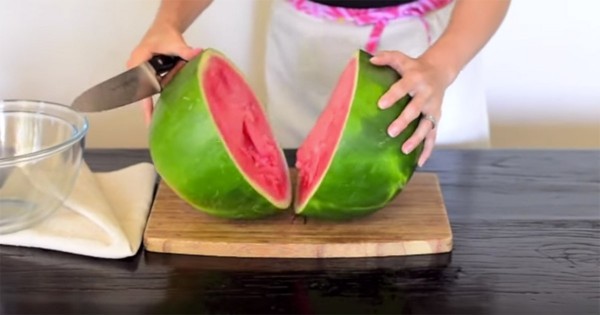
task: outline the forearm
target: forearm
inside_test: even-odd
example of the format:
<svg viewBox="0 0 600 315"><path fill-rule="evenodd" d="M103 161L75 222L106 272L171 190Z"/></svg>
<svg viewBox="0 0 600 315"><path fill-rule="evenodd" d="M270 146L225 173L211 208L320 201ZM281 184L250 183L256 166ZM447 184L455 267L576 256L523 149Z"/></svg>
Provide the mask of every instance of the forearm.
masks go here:
<svg viewBox="0 0 600 315"><path fill-rule="evenodd" d="M506 15L511 0L457 0L448 25L445 31L429 50L423 54L422 59L427 61L444 69L449 84L453 81L461 70L487 43L500 26Z"/></svg>
<svg viewBox="0 0 600 315"><path fill-rule="evenodd" d="M211 4L213 0L162 0L158 12L154 21L153 26L167 26L172 27L183 33L204 10Z"/></svg>

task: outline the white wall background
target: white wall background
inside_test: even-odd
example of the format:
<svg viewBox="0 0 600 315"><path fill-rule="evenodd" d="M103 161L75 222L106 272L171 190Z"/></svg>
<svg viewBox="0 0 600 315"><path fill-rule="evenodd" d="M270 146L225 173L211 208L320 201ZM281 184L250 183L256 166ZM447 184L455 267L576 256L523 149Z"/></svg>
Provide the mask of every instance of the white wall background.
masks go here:
<svg viewBox="0 0 600 315"><path fill-rule="evenodd" d="M600 10L600 0L514 0L505 23L483 52L492 126L493 146L498 147L529 147L600 148L600 19L595 18ZM94 84L123 71L130 52L149 26L158 6L158 0L0 0L0 99L19 98L45 100L68 104L81 92ZM185 35L192 46L215 47L227 54L244 71L260 97L264 97L261 68L264 64L262 49L271 0L217 0ZM89 147L147 147L146 132L139 106L133 105L112 111L89 115L91 126L88 141Z"/></svg>
<svg viewBox="0 0 600 315"><path fill-rule="evenodd" d="M600 147L600 20L598 16L600 1L592 0L513 0L504 24L483 52L484 56L486 80L493 135L494 146L541 147Z"/></svg>

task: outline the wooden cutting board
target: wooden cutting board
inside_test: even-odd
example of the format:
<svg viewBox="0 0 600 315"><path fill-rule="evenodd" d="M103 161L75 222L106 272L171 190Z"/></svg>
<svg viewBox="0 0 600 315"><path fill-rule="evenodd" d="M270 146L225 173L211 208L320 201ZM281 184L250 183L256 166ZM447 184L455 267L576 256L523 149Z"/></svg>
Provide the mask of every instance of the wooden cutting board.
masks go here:
<svg viewBox="0 0 600 315"><path fill-rule="evenodd" d="M438 179L436 174L417 172L404 190L385 208L367 217L344 222L332 222L294 217L291 209L273 217L251 221L239 221L216 218L195 210L173 192L164 182L160 183L144 234L143 242L148 251L153 252L216 256L244 257L293 258L329 258L395 256L442 253L452 251L452 234Z"/></svg>

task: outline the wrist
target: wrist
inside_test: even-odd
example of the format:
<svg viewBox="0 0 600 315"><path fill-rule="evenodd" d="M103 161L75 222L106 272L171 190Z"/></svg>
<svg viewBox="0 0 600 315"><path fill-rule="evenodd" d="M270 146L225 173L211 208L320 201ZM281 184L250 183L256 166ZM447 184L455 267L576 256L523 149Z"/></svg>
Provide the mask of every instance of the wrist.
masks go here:
<svg viewBox="0 0 600 315"><path fill-rule="evenodd" d="M460 71L461 67L458 62L453 59L450 54L439 54L434 51L431 51L421 56L419 59L424 62L428 64L434 68L439 77L442 81L445 87L449 86L456 78Z"/></svg>
<svg viewBox="0 0 600 315"><path fill-rule="evenodd" d="M435 67L443 77L446 86L450 85L456 78L469 59L473 52L466 48L470 46L464 43L464 38L454 33L446 33L435 42L421 57L426 62Z"/></svg>
<svg viewBox="0 0 600 315"><path fill-rule="evenodd" d="M182 26L180 22L176 19L167 17L157 16L157 17L150 27L150 29L155 30L170 30L175 31L179 33L183 33Z"/></svg>
<svg viewBox="0 0 600 315"><path fill-rule="evenodd" d="M168 28L176 31L179 33L184 33L192 23L212 2L212 0L197 0L193 1L187 0L162 0L153 24L160 28Z"/></svg>

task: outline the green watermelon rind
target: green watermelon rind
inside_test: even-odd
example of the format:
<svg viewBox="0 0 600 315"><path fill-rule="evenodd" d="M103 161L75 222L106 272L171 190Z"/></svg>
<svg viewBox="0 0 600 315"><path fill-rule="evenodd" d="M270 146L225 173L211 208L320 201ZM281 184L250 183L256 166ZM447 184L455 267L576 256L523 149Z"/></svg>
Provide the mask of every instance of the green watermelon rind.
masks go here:
<svg viewBox="0 0 600 315"><path fill-rule="evenodd" d="M423 148L423 142L409 154L402 153L401 146L414 132L418 125L418 120L413 121L399 136L392 138L387 133L387 128L402 112L410 100L410 96L405 96L389 109L381 110L375 104L391 85L400 79L400 75L390 67L372 65L369 60L372 56L361 49L357 54L357 70L355 74L353 97L336 150L324 174L304 203L295 206L295 212L300 215L321 219L336 220L346 220L368 215L381 209L399 194L412 177L417 166L418 158Z"/></svg>
<svg viewBox="0 0 600 315"><path fill-rule="evenodd" d="M149 133L149 145L151 157L157 171L163 180L179 197L198 210L219 217L233 219L257 219L276 214L288 208L291 202L291 191L287 194L286 199L278 201L271 198L241 171L224 141L210 112L205 95L201 89L203 69L210 58L217 57L226 60L231 67L241 75L239 69L225 58L223 54L213 49L205 49L183 67L161 93L155 107ZM283 151L280 150L281 157L284 158ZM290 175L286 172L288 183Z"/></svg>

